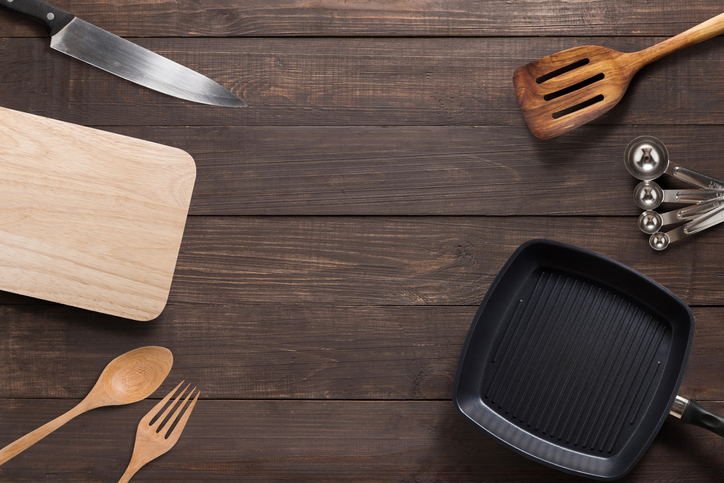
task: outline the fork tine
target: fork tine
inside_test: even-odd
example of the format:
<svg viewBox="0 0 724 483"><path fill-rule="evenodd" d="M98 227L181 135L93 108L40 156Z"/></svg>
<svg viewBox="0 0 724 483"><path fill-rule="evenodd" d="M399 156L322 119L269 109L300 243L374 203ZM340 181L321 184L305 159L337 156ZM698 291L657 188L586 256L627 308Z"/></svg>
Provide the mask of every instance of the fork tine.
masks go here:
<svg viewBox="0 0 724 483"><path fill-rule="evenodd" d="M192 412L200 394L199 390L193 400L188 406L175 427L171 433L166 435L166 437L173 445L178 440ZM179 412L183 406L183 404L176 412L174 415L174 420L175 420ZM189 394L184 402L184 406L186 402L196 388L189 393Z"/></svg>
<svg viewBox="0 0 724 483"><path fill-rule="evenodd" d="M174 423L178 419L179 415L196 389L197 388L193 388L182 402L176 409L172 416L168 418L168 428L164 427L167 433L163 436L166 440L171 432L170 430ZM179 395L178 399L181 400L181 395Z"/></svg>
<svg viewBox="0 0 724 483"><path fill-rule="evenodd" d="M189 384L179 393L169 405L163 413L150 427L154 429L157 433L166 420L168 415L171 411L177 404L186 392L190 386Z"/></svg>
<svg viewBox="0 0 724 483"><path fill-rule="evenodd" d="M139 424L144 423L150 426L150 422L158 413L162 408L170 399L173 395L185 381L182 380L175 388L171 391L158 403L142 418Z"/></svg>

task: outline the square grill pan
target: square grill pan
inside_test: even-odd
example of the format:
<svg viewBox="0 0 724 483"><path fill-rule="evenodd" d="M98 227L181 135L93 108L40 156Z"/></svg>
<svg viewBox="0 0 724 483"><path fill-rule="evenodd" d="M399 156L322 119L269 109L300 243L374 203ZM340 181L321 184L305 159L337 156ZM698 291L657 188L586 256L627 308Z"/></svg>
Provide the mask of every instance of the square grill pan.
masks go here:
<svg viewBox="0 0 724 483"><path fill-rule="evenodd" d="M563 471L602 480L617 479L629 472L651 444L668 414L683 376L693 336L693 318L689 307L664 287L623 264L589 251L548 240L532 240L519 247L498 275L477 311L463 348L456 376L453 399L462 415L498 441L528 458Z"/></svg>

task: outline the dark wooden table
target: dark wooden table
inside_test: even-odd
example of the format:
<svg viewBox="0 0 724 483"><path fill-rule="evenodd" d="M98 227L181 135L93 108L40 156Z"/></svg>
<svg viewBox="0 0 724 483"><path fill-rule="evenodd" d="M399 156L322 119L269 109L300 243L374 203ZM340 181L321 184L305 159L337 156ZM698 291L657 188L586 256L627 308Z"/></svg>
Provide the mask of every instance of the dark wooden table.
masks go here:
<svg viewBox="0 0 724 483"><path fill-rule="evenodd" d="M175 365L154 400L184 379L200 387L203 396L176 448L139 472L134 481L408 481L573 481L577 478L534 464L499 445L460 418L450 398L460 349L477 307L503 263L522 242L540 237L567 242L617 259L661 282L691 305L698 325L681 393L724 413L724 228L715 228L657 254L638 230L631 192L636 183L623 168L622 153L629 140L647 133L661 138L677 162L717 177L724 177L724 38L717 38L666 58L640 71L620 105L601 119L554 140L538 141L526 130L510 81L515 67L573 45L598 44L629 52L644 48L722 12L720 0L682 0L637 2L471 1L140 0L133 2L57 0L55 5L216 79L251 105L244 111L195 105L146 90L52 51L41 27L0 11L0 106L180 147L195 157L199 172L168 305L159 319L142 324L6 293L0 294L0 447L71 408L86 394L109 359L142 345L162 345L174 351ZM149 400L134 405L98 410L83 415L0 468L0 482L116 482L130 459L137 422L155 403ZM724 439L669 419L638 466L624 481L723 481Z"/></svg>

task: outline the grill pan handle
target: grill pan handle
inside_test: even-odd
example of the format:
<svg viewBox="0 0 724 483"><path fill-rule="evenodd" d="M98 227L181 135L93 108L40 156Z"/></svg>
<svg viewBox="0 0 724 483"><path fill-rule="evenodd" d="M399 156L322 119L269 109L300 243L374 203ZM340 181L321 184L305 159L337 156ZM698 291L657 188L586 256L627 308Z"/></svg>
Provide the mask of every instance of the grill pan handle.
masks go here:
<svg viewBox="0 0 724 483"><path fill-rule="evenodd" d="M695 425L701 427L721 436L724 436L724 417L718 415L707 410L700 405L693 399L687 399L677 395L669 415L679 418L684 423Z"/></svg>

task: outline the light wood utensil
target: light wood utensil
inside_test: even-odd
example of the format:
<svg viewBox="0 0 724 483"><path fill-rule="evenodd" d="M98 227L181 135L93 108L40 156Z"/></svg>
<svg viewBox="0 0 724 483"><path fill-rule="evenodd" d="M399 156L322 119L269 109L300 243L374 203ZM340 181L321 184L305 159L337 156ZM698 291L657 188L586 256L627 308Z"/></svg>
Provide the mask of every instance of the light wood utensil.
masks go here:
<svg viewBox="0 0 724 483"><path fill-rule="evenodd" d="M610 110L621 100L633 76L644 66L678 50L688 47L724 33L724 17L723 13L661 43L635 53L623 53L600 46L587 46L577 47L541 58L517 69L513 77L516 95L527 125L536 137L543 139L553 138L594 119Z"/></svg>
<svg viewBox="0 0 724 483"><path fill-rule="evenodd" d="M76 406L66 413L51 421L0 450L0 464L4 463L31 446L75 417L89 410L105 406L123 405L137 402L151 395L161 384L169 373L173 363L172 353L164 347L147 346L122 354L110 362L103 371L95 385L86 397Z"/></svg>
<svg viewBox="0 0 724 483"><path fill-rule="evenodd" d="M0 290L11 292L136 320L149 320L158 316L166 305L184 229L196 175L195 162L189 154L179 149L25 113L0 108L0 269Z"/></svg>
<svg viewBox="0 0 724 483"><path fill-rule="evenodd" d="M144 416L139 423L133 452L130 462L119 483L127 483L139 469L149 462L168 452L177 442L187 422L201 392L197 392L195 397L182 413L184 408L196 389L192 389L171 417L167 418L170 412L182 398L189 386L182 391L159 417L157 417L161 410L183 383L183 381L175 388Z"/></svg>

